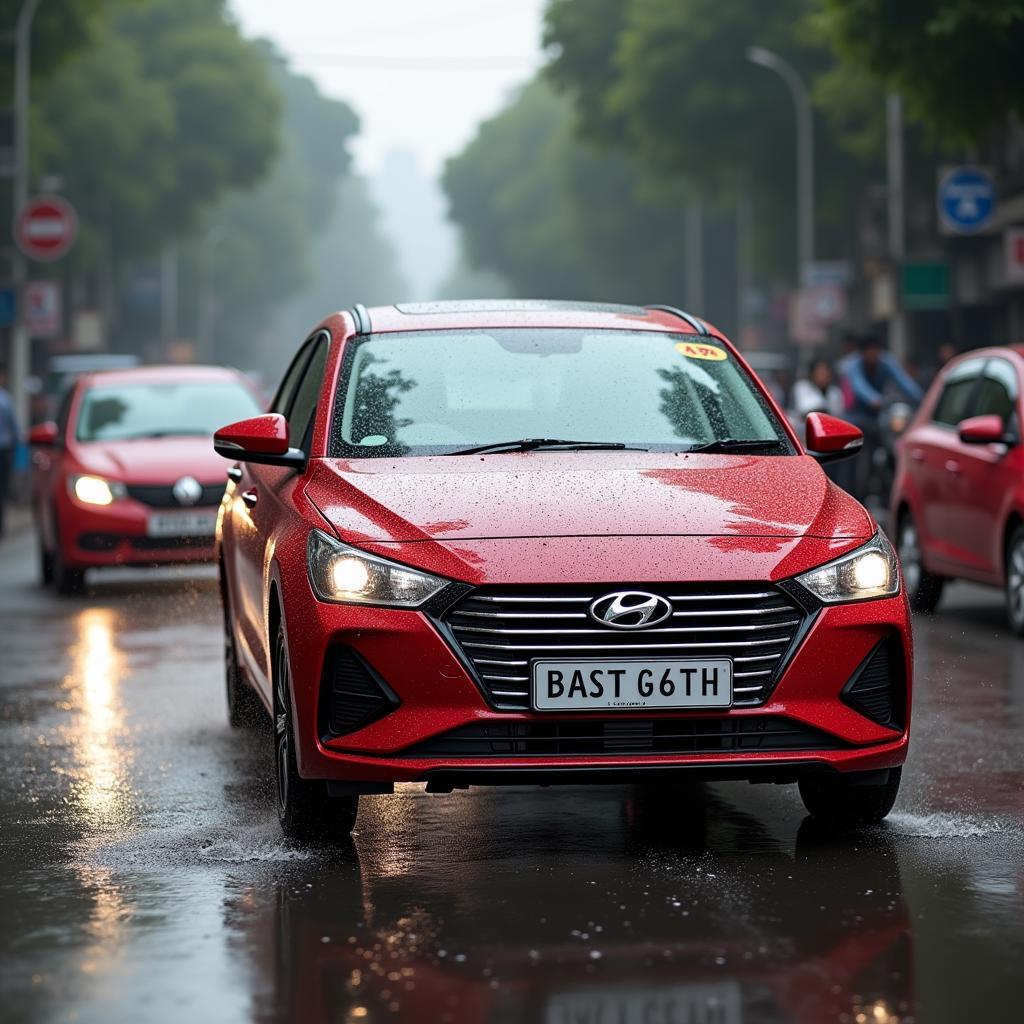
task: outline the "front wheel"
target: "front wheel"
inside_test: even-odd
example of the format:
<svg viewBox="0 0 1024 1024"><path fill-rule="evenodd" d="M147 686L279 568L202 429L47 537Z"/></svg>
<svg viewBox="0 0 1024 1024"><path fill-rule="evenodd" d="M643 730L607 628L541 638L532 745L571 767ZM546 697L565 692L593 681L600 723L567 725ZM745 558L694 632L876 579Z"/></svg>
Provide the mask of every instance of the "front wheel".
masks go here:
<svg viewBox="0 0 1024 1024"><path fill-rule="evenodd" d="M292 719L291 674L283 622L278 628L274 649L274 713L276 798L279 821L284 835L302 841L340 841L348 838L355 824L358 811L358 796L329 797L326 781L304 779L299 775L295 747L295 733Z"/></svg>
<svg viewBox="0 0 1024 1024"><path fill-rule="evenodd" d="M64 556L58 540L52 559L52 578L58 593L63 596L73 596L82 594L85 589L85 568L70 567L65 563Z"/></svg>
<svg viewBox="0 0 1024 1024"><path fill-rule="evenodd" d="M1006 595L1007 617L1012 630L1019 636L1024 636L1024 526L1018 526L1011 537L1007 548L1005 578L1006 576Z"/></svg>
<svg viewBox="0 0 1024 1024"><path fill-rule="evenodd" d="M41 582L45 585L53 584L54 579L54 559L52 554L46 548L45 543L40 532L37 543L39 571Z"/></svg>
<svg viewBox="0 0 1024 1024"><path fill-rule="evenodd" d="M818 820L835 827L852 828L877 824L889 814L896 800L901 780L901 767L879 771L807 776L799 781L799 791L807 811Z"/></svg>
<svg viewBox="0 0 1024 1024"><path fill-rule="evenodd" d="M941 598L944 584L943 578L934 575L925 569L919 533L912 515L908 512L900 522L897 541L897 548L902 568L903 578L910 606L913 611L927 613L934 612Z"/></svg>

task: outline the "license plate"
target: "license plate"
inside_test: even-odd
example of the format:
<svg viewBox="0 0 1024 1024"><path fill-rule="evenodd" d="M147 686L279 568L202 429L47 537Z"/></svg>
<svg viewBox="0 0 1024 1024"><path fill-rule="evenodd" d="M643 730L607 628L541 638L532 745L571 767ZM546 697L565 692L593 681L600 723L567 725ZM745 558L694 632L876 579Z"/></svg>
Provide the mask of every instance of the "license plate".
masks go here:
<svg viewBox="0 0 1024 1024"><path fill-rule="evenodd" d="M201 512L150 515L147 522L147 536L160 538L175 537L202 537L215 535L217 511Z"/></svg>
<svg viewBox="0 0 1024 1024"><path fill-rule="evenodd" d="M726 708L732 704L732 662L727 659L677 659L659 660L639 659L566 661L541 659L532 662L532 686L533 708L539 711L613 710L688 708Z"/></svg>
<svg viewBox="0 0 1024 1024"><path fill-rule="evenodd" d="M574 992L555 993L547 1001L544 1018L545 1024L673 1024L740 1024L742 1017L742 1004L739 986L734 982L724 982L719 984L636 987L602 987Z"/></svg>

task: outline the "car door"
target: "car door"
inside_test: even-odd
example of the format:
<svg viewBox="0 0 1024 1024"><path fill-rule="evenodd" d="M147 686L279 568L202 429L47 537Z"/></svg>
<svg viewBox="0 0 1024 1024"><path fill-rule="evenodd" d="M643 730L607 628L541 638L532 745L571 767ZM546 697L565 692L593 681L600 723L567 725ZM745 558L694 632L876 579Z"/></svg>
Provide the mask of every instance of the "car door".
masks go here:
<svg viewBox="0 0 1024 1024"><path fill-rule="evenodd" d="M914 426L905 444L908 472L913 482L916 495L914 512L918 522L922 543L929 566L934 572L949 571L955 559L951 561L948 517L945 504L948 479L951 473L946 464L956 455L954 445L959 443L956 434L956 425L970 414L985 362L984 358L971 358L958 363L945 372L940 393L932 408L929 419Z"/></svg>
<svg viewBox="0 0 1024 1024"><path fill-rule="evenodd" d="M238 599L234 613L239 616L246 661L256 679L263 681L269 695L269 655L265 617L268 567L275 539L295 515L292 493L301 480L301 475L291 468L242 463L233 510L235 566ZM288 421L290 447L308 450L309 437L327 361L329 334L323 331L307 343L293 364L270 411L282 413Z"/></svg>
<svg viewBox="0 0 1024 1024"><path fill-rule="evenodd" d="M958 435L951 441L946 465L945 510L951 552L959 558L964 573L985 581L999 583L1002 575L1000 544L992 540L1001 536L1005 498L1016 487L1018 470L1015 460L1007 457L1010 451L1006 444L971 445L960 442ZM999 415L1007 433L1019 436L1020 428L1018 409L1021 387L1016 367L1005 358L991 357L985 364L979 386L973 400L972 416Z"/></svg>

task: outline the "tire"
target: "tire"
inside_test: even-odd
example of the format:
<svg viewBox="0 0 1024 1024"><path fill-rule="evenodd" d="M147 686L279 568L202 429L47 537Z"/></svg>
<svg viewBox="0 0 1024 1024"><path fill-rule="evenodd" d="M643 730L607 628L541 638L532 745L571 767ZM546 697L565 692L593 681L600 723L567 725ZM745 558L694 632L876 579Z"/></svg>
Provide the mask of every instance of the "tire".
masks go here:
<svg viewBox="0 0 1024 1024"><path fill-rule="evenodd" d="M245 681L239 667L233 633L229 596L226 583L222 582L225 682L228 720L231 727L237 729L250 729L259 724L264 713L263 705L256 693Z"/></svg>
<svg viewBox="0 0 1024 1024"><path fill-rule="evenodd" d="M39 571L41 583L48 586L54 582L54 559L52 554L46 549L44 541L40 532L37 543Z"/></svg>
<svg viewBox="0 0 1024 1024"><path fill-rule="evenodd" d="M919 534L913 517L908 511L900 521L897 539L897 548L902 568L904 583L911 609L916 612L931 613L936 609L941 599L945 580L927 571L924 566Z"/></svg>
<svg viewBox="0 0 1024 1024"><path fill-rule="evenodd" d="M358 814L358 796L329 797L325 780L306 780L299 775L295 750L295 733L292 719L291 674L283 623L278 626L273 652L275 775L275 796L281 829L286 836L304 842L348 842Z"/></svg>
<svg viewBox="0 0 1024 1024"><path fill-rule="evenodd" d="M85 568L67 566L58 540L52 556L52 579L56 587L57 593L63 596L74 596L82 594L85 589Z"/></svg>
<svg viewBox="0 0 1024 1024"><path fill-rule="evenodd" d="M1016 635L1024 637L1024 526L1018 526L1010 538L1006 553L1006 595L1007 617L1011 628Z"/></svg>
<svg viewBox="0 0 1024 1024"><path fill-rule="evenodd" d="M811 775L799 780L799 792L807 811L815 818L825 824L841 828L854 828L878 824L889 814L896 800L901 780L901 768L897 767L879 772L857 772L845 774Z"/></svg>

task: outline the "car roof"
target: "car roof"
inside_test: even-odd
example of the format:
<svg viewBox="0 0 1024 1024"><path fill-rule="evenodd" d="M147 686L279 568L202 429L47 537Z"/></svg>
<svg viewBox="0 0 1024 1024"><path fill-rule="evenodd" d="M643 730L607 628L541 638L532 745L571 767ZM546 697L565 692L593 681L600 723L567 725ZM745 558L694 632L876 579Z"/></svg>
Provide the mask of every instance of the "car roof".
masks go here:
<svg viewBox="0 0 1024 1024"><path fill-rule="evenodd" d="M668 306L643 306L552 300L507 300L445 301L397 304L369 309L358 305L351 313L359 334L425 330L538 327L668 331L696 335L722 336L699 318Z"/></svg>
<svg viewBox="0 0 1024 1024"><path fill-rule="evenodd" d="M83 385L104 384L141 384L167 382L238 381L243 376L239 371L221 366L188 364L184 365L143 366L120 369L100 370L83 374L79 379Z"/></svg>
<svg viewBox="0 0 1024 1024"><path fill-rule="evenodd" d="M946 366L952 366L971 359L984 358L1008 354L1024 360L1024 344L1011 344L1009 345L988 345L962 351L952 358Z"/></svg>

